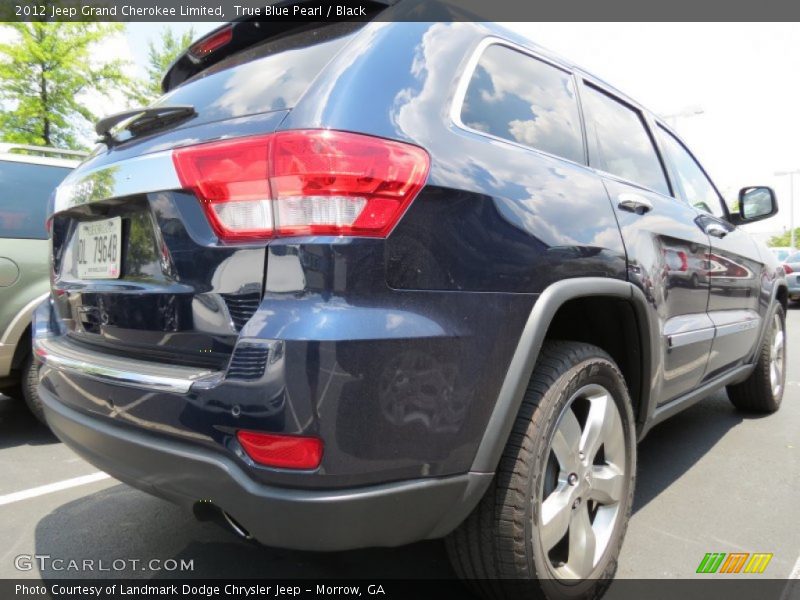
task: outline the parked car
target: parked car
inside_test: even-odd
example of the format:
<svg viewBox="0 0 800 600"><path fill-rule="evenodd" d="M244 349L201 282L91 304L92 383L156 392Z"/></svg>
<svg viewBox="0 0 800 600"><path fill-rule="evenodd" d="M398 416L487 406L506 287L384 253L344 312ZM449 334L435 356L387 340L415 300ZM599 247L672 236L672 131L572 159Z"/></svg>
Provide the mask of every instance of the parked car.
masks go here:
<svg viewBox="0 0 800 600"><path fill-rule="evenodd" d="M740 193L741 214L731 214L700 164L665 122L601 80L496 25L462 22L402 22L408 9L418 21L436 4L400 1L382 22L336 23L279 31L246 21L226 25L196 42L165 76L165 97L153 107L103 119L96 129L106 142L58 188L52 219L53 295L36 312L35 347L42 362L40 392L52 430L81 456L124 482L191 508L201 517L217 511L239 533L271 546L326 551L402 544L445 536L456 571L467 579L495 579L500 596L541 586L550 598L599 595L614 574L633 498L637 443L652 426L723 387L741 410L778 411L784 391L786 281L774 256L738 226L778 211L771 189L749 186ZM711 253L747 273L706 285ZM664 262L671 252L686 253L679 275Z"/></svg>
<svg viewBox="0 0 800 600"><path fill-rule="evenodd" d="M36 390L38 383L37 369L32 358L30 328L33 311L49 294L49 252L45 222L48 199L56 187L78 163L77 159L85 153L54 148L3 143L0 147L0 392L23 398L40 421L44 417Z"/></svg>
<svg viewBox="0 0 800 600"><path fill-rule="evenodd" d="M797 251L789 247L770 247L769 249L773 254L779 262L783 262L787 259L789 255Z"/></svg>
<svg viewBox="0 0 800 600"><path fill-rule="evenodd" d="M795 301L800 301L800 252L795 252L785 258L782 266L786 274L786 278L788 287L788 292L790 300Z"/></svg>

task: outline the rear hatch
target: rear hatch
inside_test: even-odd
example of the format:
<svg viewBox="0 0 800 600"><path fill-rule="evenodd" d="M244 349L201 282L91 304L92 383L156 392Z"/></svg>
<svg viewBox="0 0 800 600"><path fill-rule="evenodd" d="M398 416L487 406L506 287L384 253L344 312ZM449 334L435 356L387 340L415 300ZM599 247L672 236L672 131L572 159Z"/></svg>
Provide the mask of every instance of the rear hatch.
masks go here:
<svg viewBox="0 0 800 600"><path fill-rule="evenodd" d="M173 74L171 88L155 105L192 107L173 118L125 120L107 133L107 141L60 186L55 196L51 229L53 264L53 287L56 306L70 340L113 354L186 365L225 368L241 328L255 312L264 293L266 241L221 242L195 194L183 189L173 161L173 149L229 137L272 134L329 60L357 34L360 23L344 22L287 31L253 43L194 69L185 81ZM199 48L204 53L211 47L207 44ZM213 50L225 54L224 45Z"/></svg>

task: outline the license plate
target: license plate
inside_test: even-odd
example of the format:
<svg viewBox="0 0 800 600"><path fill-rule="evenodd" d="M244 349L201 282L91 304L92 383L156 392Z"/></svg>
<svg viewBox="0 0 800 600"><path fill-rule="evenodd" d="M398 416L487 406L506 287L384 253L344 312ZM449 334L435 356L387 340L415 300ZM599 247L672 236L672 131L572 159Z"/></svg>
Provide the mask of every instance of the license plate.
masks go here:
<svg viewBox="0 0 800 600"><path fill-rule="evenodd" d="M120 276L121 218L116 217L98 221L79 223L78 228L78 257L77 274L80 279L115 279Z"/></svg>

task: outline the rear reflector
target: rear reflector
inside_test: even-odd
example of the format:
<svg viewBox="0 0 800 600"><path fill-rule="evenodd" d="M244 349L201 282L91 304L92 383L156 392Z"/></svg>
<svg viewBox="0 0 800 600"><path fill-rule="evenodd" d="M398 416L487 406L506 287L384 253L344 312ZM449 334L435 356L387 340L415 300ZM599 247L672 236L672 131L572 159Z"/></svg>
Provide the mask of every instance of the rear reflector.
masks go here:
<svg viewBox="0 0 800 600"><path fill-rule="evenodd" d="M429 156L423 149L412 145L353 133L324 130L297 130L184 147L173 151L173 159L182 186L193 191L201 201L216 233L223 240L267 239L274 236L333 235L384 237L389 234L425 182L429 168Z"/></svg>
<svg viewBox="0 0 800 600"><path fill-rule="evenodd" d="M262 465L279 468L296 469L314 469L318 467L321 461L323 450L322 440L313 437L291 436L242 430L237 432L237 439L250 458L255 462Z"/></svg>

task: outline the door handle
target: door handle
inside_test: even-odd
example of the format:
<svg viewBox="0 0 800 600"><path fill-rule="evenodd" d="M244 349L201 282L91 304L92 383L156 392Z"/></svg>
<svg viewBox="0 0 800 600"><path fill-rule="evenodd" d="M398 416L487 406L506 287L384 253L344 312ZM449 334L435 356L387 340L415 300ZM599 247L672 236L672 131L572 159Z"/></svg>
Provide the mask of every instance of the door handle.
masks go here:
<svg viewBox="0 0 800 600"><path fill-rule="evenodd" d="M622 193L618 195L618 208L641 215L653 210L653 203L647 198L641 195L633 193Z"/></svg>
<svg viewBox="0 0 800 600"><path fill-rule="evenodd" d="M705 228L705 232L709 235L720 239L725 237L729 233L729 229L718 223L712 222L707 224Z"/></svg>

